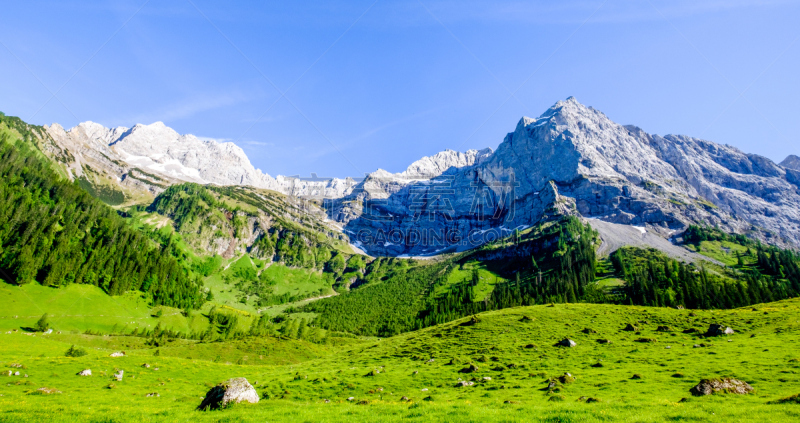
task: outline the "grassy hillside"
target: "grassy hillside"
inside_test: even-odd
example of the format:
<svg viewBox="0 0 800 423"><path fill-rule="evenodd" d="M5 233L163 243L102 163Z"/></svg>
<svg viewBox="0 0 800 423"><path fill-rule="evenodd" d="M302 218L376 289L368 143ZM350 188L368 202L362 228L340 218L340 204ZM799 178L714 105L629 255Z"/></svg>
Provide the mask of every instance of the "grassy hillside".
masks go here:
<svg viewBox="0 0 800 423"><path fill-rule="evenodd" d="M578 304L520 307L479 314L475 325L466 319L390 338L318 350L284 365L279 363L293 350L273 345L273 355L260 353L270 349L253 339L247 364L227 364L228 359L208 360L215 353L199 349L229 346L225 343L199 345L182 351L192 358L154 357L151 349L129 349L127 357L110 359L108 345L102 340L2 333L1 366L29 375L7 377L0 401L3 421L303 421L384 421L654 421L677 420L706 421L792 421L800 417L799 404L772 404L776 400L800 393L800 354L790 346L800 340L800 300L789 300L750 308L721 311L696 311L630 306ZM228 378L241 376L253 383L262 399L257 405L239 405L223 411L207 412L193 411L209 387ZM719 394L707 397L692 397L688 390L702 378L729 377L741 378L756 389L751 395ZM709 339L686 331L693 329L703 330L714 321L734 327L736 334ZM87 344L88 355L77 359L62 356L71 344ZM553 346L566 336L578 342L574 349ZM61 394L32 395L40 387L58 388ZM125 370L124 381L112 382L110 376L116 368ZM95 375L81 378L74 373L90 367ZM638 332L622 331L628 322L638 327ZM455 387L460 380L476 382L473 386ZM473 374L460 372L471 364L478 368ZM12 363L24 364L24 369L7 367ZM154 391L161 396L152 398L144 396Z"/></svg>

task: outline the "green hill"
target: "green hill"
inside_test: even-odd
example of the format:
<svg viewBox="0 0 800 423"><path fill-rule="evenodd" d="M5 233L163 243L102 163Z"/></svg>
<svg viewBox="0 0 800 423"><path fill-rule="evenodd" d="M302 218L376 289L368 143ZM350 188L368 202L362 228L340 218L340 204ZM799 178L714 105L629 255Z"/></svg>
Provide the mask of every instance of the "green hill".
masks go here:
<svg viewBox="0 0 800 423"><path fill-rule="evenodd" d="M750 308L720 311L696 311L630 306L580 304L528 306L488 312L477 316L386 339L355 341L341 346L317 347L302 342L252 339L245 348L251 351L246 359L226 351L237 349L234 343L196 343L180 346L184 358L153 356L154 348L130 343L123 348L126 338L2 333L1 366L20 363L28 377L9 376L0 398L3 421L266 421L533 421L654 421L677 420L704 421L792 421L800 414L796 404L772 404L776 400L799 393L800 354L792 346L799 340L800 300L789 300ZM257 405L239 405L223 411L203 412L194 410L210 386L231 377L247 377L263 398ZM688 390L703 378L737 377L756 388L751 395L720 394L694 398ZM690 329L702 331L715 321L731 326L737 333L708 339ZM76 358L62 356L72 344L87 347L88 356ZM568 336L578 344L571 349L553 345ZM40 386L58 389L61 394L33 395ZM126 377L120 382L111 382L114 369L123 369ZM109 358L109 352L124 348L128 357ZM74 376L86 367L94 371L91 377ZM622 331L628 323L638 327L638 332ZM475 381L471 386L455 386L461 381ZM461 372L472 364L477 368L471 373ZM155 391L160 397L145 397Z"/></svg>

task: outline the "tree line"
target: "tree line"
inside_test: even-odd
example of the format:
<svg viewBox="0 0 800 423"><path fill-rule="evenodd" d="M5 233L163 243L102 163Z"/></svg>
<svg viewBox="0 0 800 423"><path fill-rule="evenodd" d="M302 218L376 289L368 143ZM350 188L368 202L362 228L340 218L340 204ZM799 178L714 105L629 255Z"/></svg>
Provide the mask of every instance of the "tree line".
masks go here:
<svg viewBox="0 0 800 423"><path fill-rule="evenodd" d="M628 247L616 251L611 257L613 264L626 283L621 290L623 297L620 302L626 304L678 307L697 309L718 309L733 308L797 297L800 293L800 258L795 252L765 245L741 235L723 233L717 229L690 226L683 237L686 242L697 245L704 241L723 241L732 242L747 248L744 253L737 253L738 265L731 267L715 267L711 265L679 262L654 249L645 250Z"/></svg>

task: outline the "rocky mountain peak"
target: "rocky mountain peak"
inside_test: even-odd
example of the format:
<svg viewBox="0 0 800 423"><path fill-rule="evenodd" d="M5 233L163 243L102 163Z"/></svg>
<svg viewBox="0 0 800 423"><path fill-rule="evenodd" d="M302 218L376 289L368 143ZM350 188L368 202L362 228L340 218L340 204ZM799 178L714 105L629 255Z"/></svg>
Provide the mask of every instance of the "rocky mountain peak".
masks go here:
<svg viewBox="0 0 800 423"><path fill-rule="evenodd" d="M795 170L800 171L800 158L796 155L789 155L785 160L780 163L780 165L786 168Z"/></svg>
<svg viewBox="0 0 800 423"><path fill-rule="evenodd" d="M364 190L343 198L331 217L345 224L345 229L354 233L424 230L429 231L454 231L462 235L496 230L503 234L514 228L531 226L555 209L610 223L652 228L668 238L691 224L717 226L729 232L746 233L770 243L800 244L800 172L779 166L761 156L744 153L732 147L690 137L651 135L637 127L618 125L598 110L584 105L572 97L556 103L537 118L523 117L494 153L470 166L455 168L451 179L416 180L395 186L376 180L365 181ZM378 254L432 254L455 246L403 246L364 245L367 251ZM418 201L427 195L446 205L448 218L420 220ZM475 204L491 196L494 205L510 205L503 219L486 219L476 212ZM379 223L372 215L365 217L350 205L372 198L383 201L375 209L390 218ZM454 153L445 151L439 157L453 157ZM505 198L511 185L513 198Z"/></svg>
<svg viewBox="0 0 800 423"><path fill-rule="evenodd" d="M493 167L500 169L512 168L518 173L523 172L531 185L530 189L537 190L552 179L564 184L582 177L627 179L638 181L652 174L663 174L677 176L674 170L658 158L658 154L651 145L647 137L641 137L631 133L627 128L612 121L603 113L580 103L572 97L556 103L535 120L524 116L513 133L508 134L492 158Z"/></svg>
<svg viewBox="0 0 800 423"><path fill-rule="evenodd" d="M462 153L447 149L431 156L424 157L414 162L403 172L397 175L410 179L429 179L440 175L451 169L455 170L481 162L490 156L493 152L491 148L479 150L468 150Z"/></svg>

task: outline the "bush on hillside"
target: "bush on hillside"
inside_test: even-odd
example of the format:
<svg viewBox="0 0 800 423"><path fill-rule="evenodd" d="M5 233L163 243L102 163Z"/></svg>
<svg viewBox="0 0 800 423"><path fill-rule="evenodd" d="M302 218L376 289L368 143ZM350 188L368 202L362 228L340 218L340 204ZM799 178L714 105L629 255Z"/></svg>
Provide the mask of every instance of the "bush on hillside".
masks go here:
<svg viewBox="0 0 800 423"><path fill-rule="evenodd" d="M66 351L65 356L68 357L82 357L88 355L87 351L86 350L81 348L77 348L73 345Z"/></svg>

